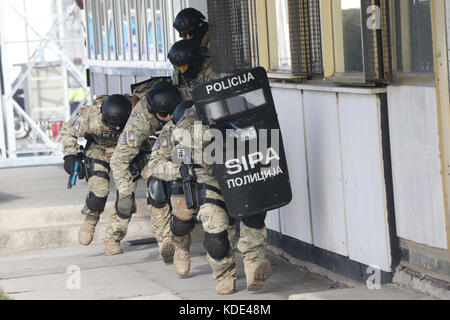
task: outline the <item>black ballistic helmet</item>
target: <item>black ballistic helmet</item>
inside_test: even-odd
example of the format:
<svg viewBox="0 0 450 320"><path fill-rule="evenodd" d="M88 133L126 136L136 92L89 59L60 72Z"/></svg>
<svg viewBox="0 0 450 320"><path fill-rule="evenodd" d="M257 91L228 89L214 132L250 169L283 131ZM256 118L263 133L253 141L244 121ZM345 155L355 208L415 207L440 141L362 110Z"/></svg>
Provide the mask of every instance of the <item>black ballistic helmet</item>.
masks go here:
<svg viewBox="0 0 450 320"><path fill-rule="evenodd" d="M191 100L187 101L185 101L181 103L178 105L173 113L172 120L174 124L178 124L183 118L185 114L185 111L191 108L194 104L195 103Z"/></svg>
<svg viewBox="0 0 450 320"><path fill-rule="evenodd" d="M188 64L190 65L197 60L202 58L201 52L199 47L194 41L190 40L180 40L174 44L169 51L168 58L174 66L182 66Z"/></svg>
<svg viewBox="0 0 450 320"><path fill-rule="evenodd" d="M205 20L205 16L199 11L193 8L186 8L179 12L176 17L174 21L173 26L179 33L181 38L185 38L185 33L189 30L193 30L194 37L198 31L202 29L206 23Z"/></svg>
<svg viewBox="0 0 450 320"><path fill-rule="evenodd" d="M170 83L165 81L159 82L152 86L150 90L147 93L146 97L148 102L147 107L148 112L154 114L158 113L165 114L172 114L176 107L182 100L181 96L177 88Z"/></svg>
<svg viewBox="0 0 450 320"><path fill-rule="evenodd" d="M101 107L102 119L103 122L112 128L120 127L120 130L123 130L130 116L132 109L132 102L122 95L117 94L109 96L103 103Z"/></svg>
<svg viewBox="0 0 450 320"><path fill-rule="evenodd" d="M190 66L183 76L186 78L195 78L199 71L204 59L202 55L200 46L196 42L192 40L180 40L173 45L169 51L168 58L173 65L179 67L185 65Z"/></svg>

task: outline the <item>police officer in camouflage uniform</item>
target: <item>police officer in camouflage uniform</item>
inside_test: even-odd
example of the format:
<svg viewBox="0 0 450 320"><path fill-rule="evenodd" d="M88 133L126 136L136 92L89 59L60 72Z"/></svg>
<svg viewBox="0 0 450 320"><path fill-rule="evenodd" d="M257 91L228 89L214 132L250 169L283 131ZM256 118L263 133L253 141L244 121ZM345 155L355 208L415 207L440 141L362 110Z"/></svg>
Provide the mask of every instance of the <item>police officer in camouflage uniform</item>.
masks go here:
<svg viewBox="0 0 450 320"><path fill-rule="evenodd" d="M120 242L125 236L131 216L135 210L134 192L135 188L128 167L143 145L153 145L156 138L156 133L161 127L161 122L166 122L165 118L171 114L176 106L181 100L179 93L170 82L170 78L156 78L143 84L136 89L133 97L137 103L124 130L111 160L111 166L118 191L118 196L116 204L116 212L111 219L113 223L107 231L106 237L112 245L108 248L105 241L105 249L113 253L121 253ZM170 206L167 199L161 199L160 184L151 178L145 167L141 175L147 182L150 188L147 192L147 197L153 231L158 244L161 255L165 263L173 262L174 248L170 236L169 224L170 216Z"/></svg>
<svg viewBox="0 0 450 320"><path fill-rule="evenodd" d="M191 232L195 226L195 221L194 219L195 211L187 208L182 185L178 180L171 181L167 180L170 187L170 201L172 205L172 214L170 226L171 236L172 242L175 246L174 261L174 265L176 273L181 276L186 276L190 270L190 256ZM155 178L162 175L158 170L164 171L165 162L172 157L172 153L175 147L172 140L173 129L175 128L175 123L185 114L180 111L171 115L167 118L168 122L164 127L161 132L151 154L150 159L151 167L155 171L150 170ZM183 102L182 105L192 107L192 102ZM149 183L149 189L151 188Z"/></svg>
<svg viewBox="0 0 450 320"><path fill-rule="evenodd" d="M75 162L79 160L77 157L77 152L80 147L77 139L83 137L87 139L86 154L89 169L88 176L89 193L86 199L86 202L81 212L85 215L85 220L79 232L79 242L83 245L87 246L92 242L96 225L100 219L100 215L104 210L109 192L110 170L110 160L117 144L118 138L130 115L132 108L130 98L120 95L114 95L110 96L102 96L94 100L93 106L83 106L75 117L64 125L62 131L62 143L64 150L64 169L69 175L73 175Z"/></svg>
<svg viewBox="0 0 450 320"><path fill-rule="evenodd" d="M211 58L203 55L199 46L194 40L180 40L172 46L169 52L168 57L175 70L175 83L180 90L184 101L192 100L191 91L196 85L210 81L219 77L219 75L213 72L211 68Z"/></svg>
<svg viewBox="0 0 450 320"><path fill-rule="evenodd" d="M196 176L199 198L199 208L197 217L202 223L205 234L204 246L207 252L207 256L215 277L219 282L216 288L216 293L223 295L235 293L236 269L234 251L235 228L234 223L227 214L225 205L218 182L215 177L211 166L203 161L203 151L209 143L208 134L209 127L197 123L201 130L196 129L195 124L197 117L195 105L189 109L185 103L175 109L173 120L176 124L169 145L175 145L171 159L157 161L152 157L149 164L149 169L152 175L167 181L183 178L189 180ZM240 236L238 247L244 257L245 271L248 290L253 291L260 290L271 273L271 264L265 257L266 253L267 231L264 223L265 215L242 219L240 226ZM210 63L206 69L204 61L200 68L196 70L185 70L177 68L184 76L184 84L191 89L197 84L210 81L218 76L211 71ZM182 65L185 61L174 59L175 56L201 60L202 58L195 49L182 42L183 46L174 46L169 53L169 58L175 67ZM186 224L190 222L186 219L173 219L172 231L189 230ZM187 177L186 170L180 170L183 166L179 165L180 154L185 162L187 157L194 165ZM191 79L190 75L200 75L200 78ZM180 109L184 113L182 117L178 116ZM176 236L182 236L180 231ZM174 158L179 160L173 162Z"/></svg>

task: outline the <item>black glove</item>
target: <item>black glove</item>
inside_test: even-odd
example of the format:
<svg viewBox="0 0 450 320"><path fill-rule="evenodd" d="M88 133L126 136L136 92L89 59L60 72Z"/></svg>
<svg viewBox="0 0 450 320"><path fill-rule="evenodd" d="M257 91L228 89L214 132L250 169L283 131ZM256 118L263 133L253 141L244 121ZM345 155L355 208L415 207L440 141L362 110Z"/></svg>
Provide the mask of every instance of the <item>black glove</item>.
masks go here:
<svg viewBox="0 0 450 320"><path fill-rule="evenodd" d="M75 164L78 160L78 158L74 155L68 155L63 158L64 160L64 168L67 174L72 175L74 172L74 168Z"/></svg>
<svg viewBox="0 0 450 320"><path fill-rule="evenodd" d="M133 178L133 182L134 182L138 181L141 177L141 173L142 171L148 163L148 161L147 152L143 152L141 151L131 162L129 166L129 170Z"/></svg>

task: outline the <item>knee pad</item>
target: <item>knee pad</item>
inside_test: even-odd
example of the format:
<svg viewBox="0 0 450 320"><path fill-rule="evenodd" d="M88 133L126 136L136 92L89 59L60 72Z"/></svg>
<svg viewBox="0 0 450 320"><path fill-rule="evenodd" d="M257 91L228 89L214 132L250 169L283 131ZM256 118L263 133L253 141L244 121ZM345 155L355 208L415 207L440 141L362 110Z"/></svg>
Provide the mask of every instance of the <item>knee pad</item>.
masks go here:
<svg viewBox="0 0 450 320"><path fill-rule="evenodd" d="M165 182L159 179L153 177L149 177L147 185L148 185L148 196L147 203L157 208L163 208L168 202L168 195L167 197Z"/></svg>
<svg viewBox="0 0 450 320"><path fill-rule="evenodd" d="M107 201L107 197L101 198L97 197L93 192L89 192L89 193L86 199L86 204L89 209L93 211L103 212Z"/></svg>
<svg viewBox="0 0 450 320"><path fill-rule="evenodd" d="M218 260L222 260L227 254L229 246L230 246L228 236L228 231L226 230L222 232L217 234L212 234L205 232L205 236L203 244L207 252L213 259Z"/></svg>
<svg viewBox="0 0 450 320"><path fill-rule="evenodd" d="M115 208L117 215L122 219L126 219L124 220L130 219L133 214L136 213L136 208L135 193L132 193L131 196L120 198L119 193L119 191L117 191L117 195L115 204Z"/></svg>
<svg viewBox="0 0 450 320"><path fill-rule="evenodd" d="M195 220L193 219L187 221L183 220L180 219L175 216L172 216L171 222L170 224L170 228L173 235L180 237L184 236L190 233L195 227Z"/></svg>
<svg viewBox="0 0 450 320"><path fill-rule="evenodd" d="M263 229L265 226L265 220L267 213L263 213L265 214L260 214L252 216L246 217L241 218L243 223L248 227L250 228L257 229Z"/></svg>

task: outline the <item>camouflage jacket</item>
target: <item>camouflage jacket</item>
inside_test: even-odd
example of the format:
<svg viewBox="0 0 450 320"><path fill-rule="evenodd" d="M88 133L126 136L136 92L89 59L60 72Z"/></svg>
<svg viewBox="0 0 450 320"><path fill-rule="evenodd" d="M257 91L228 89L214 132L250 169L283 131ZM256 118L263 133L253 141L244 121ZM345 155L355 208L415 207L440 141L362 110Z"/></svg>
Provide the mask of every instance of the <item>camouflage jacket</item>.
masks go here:
<svg viewBox="0 0 450 320"><path fill-rule="evenodd" d="M184 117L178 124L170 126L172 131L169 141L166 141L165 136L161 135L159 141L160 146L158 153L152 155L149 164L149 170L154 177L167 181L173 181L182 178L179 170L181 165L173 161L173 159L186 157L187 155L191 155L191 160L196 166L195 171L198 183L204 183L219 189L219 185L212 168L211 164L206 163L204 155L205 150L210 143L212 138L209 134L209 127L202 124L198 119L195 106L185 111ZM206 194L208 198L223 200L221 196L210 190L206 190Z"/></svg>
<svg viewBox="0 0 450 320"><path fill-rule="evenodd" d="M184 147L191 149L193 145L195 151L194 157L200 153L201 154L204 147L207 147L202 143L203 133L201 137L194 137L194 124L198 120L195 105L190 109L186 110L184 116L172 129L169 141L166 142L164 137L159 141L160 145L164 145L159 154L152 156L149 165L150 175L165 181L173 181L181 178L179 171L179 165L172 162L172 153L183 151L179 148ZM182 95L183 101L192 100L191 91L195 86L212 80L218 78L218 75L211 70L211 62L208 58L203 65L203 67L195 80L188 82L182 82L178 87ZM201 125L201 121L197 123L201 126L201 132L205 133L210 127ZM204 159L198 156L195 163L202 163ZM208 172L212 172L210 168ZM189 138L184 135L190 136Z"/></svg>
<svg viewBox="0 0 450 320"><path fill-rule="evenodd" d="M172 135L175 125L172 121L169 121L163 128L153 148L150 158L148 166L152 176L164 180L169 181L176 180L175 176L176 176L179 166L172 166L171 160L172 158L172 153L175 147Z"/></svg>
<svg viewBox="0 0 450 320"><path fill-rule="evenodd" d="M128 196L133 192L134 188L131 175L129 171L129 166L131 162L139 153L142 149L150 153L155 142L156 137L156 133L161 126L159 121L155 116L147 111L146 93L151 86L159 81L165 81L160 79L154 82L144 84L134 90L133 95L135 101L139 100L133 110L115 149L114 153L111 159L111 167L116 185L119 192L120 196ZM149 177L147 170L144 169L141 175L145 180Z"/></svg>
<svg viewBox="0 0 450 320"><path fill-rule="evenodd" d="M183 99L183 101L192 100L192 96L191 93L194 88L199 85L219 78L218 74L212 71L212 66L210 57L206 57L200 71L194 80L185 80L182 75L180 71L176 70L176 74L175 83L179 89Z"/></svg>
<svg viewBox="0 0 450 320"><path fill-rule="evenodd" d="M79 113L70 120L70 122L65 123L62 129L62 143L65 155L76 155L79 148L78 139L82 137L86 139L104 151L109 158L113 153L118 141L119 133L113 130L107 125L102 122L101 105L107 98L109 96L101 96L94 100L93 106L84 106L80 109Z"/></svg>

